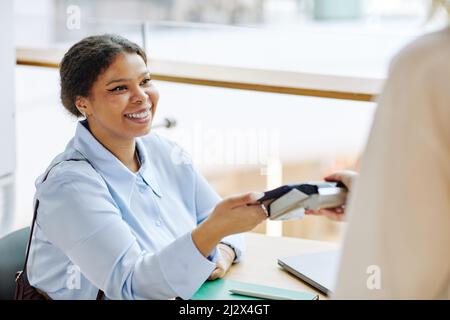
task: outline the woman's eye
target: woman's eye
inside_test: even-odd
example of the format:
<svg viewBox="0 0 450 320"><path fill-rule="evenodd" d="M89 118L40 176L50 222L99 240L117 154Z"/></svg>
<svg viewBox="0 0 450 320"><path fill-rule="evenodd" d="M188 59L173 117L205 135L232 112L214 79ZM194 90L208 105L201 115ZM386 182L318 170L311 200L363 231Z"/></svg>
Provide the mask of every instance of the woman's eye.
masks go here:
<svg viewBox="0 0 450 320"><path fill-rule="evenodd" d="M143 85L149 84L151 80L150 78L148 78L144 79L141 83Z"/></svg>
<svg viewBox="0 0 450 320"><path fill-rule="evenodd" d="M114 88L109 90L111 92L117 92L121 91L126 90L126 86L118 86Z"/></svg>

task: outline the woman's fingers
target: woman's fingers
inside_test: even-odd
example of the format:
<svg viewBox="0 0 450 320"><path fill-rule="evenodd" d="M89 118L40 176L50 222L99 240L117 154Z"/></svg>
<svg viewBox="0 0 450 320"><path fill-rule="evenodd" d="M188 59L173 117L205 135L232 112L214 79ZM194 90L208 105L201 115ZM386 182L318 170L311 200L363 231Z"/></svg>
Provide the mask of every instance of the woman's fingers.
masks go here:
<svg viewBox="0 0 450 320"><path fill-rule="evenodd" d="M260 195L253 195L250 193L242 196L228 198L219 203L208 218L209 222L218 229L223 236L250 231L260 223L267 218L267 215L258 203L249 203L250 201L255 199Z"/></svg>
<svg viewBox="0 0 450 320"><path fill-rule="evenodd" d="M256 203L258 199L262 198L264 195L264 193L258 192L251 192L242 195L234 196L229 197L224 200L224 203L230 207L233 208L240 206L242 206L248 204L252 204Z"/></svg>
<svg viewBox="0 0 450 320"><path fill-rule="evenodd" d="M305 210L305 214L310 215L324 215L339 214L343 214L344 212L344 208L340 207L336 208L328 209L312 210L308 210L310 209Z"/></svg>
<svg viewBox="0 0 450 320"><path fill-rule="evenodd" d="M267 211L267 207L266 207L259 203L254 204L246 205L245 207L237 208L235 209L247 214L248 214L255 218L256 218L261 221L266 219L267 217L268 212Z"/></svg>
<svg viewBox="0 0 450 320"><path fill-rule="evenodd" d="M341 221L345 218L344 213L344 208L340 207L339 208L329 209L311 210L305 210L305 214L309 215L326 216L326 217L336 221Z"/></svg>
<svg viewBox="0 0 450 320"><path fill-rule="evenodd" d="M342 175L339 173L334 173L330 175L329 175L324 178L325 181L332 182L338 182L342 180Z"/></svg>
<svg viewBox="0 0 450 320"><path fill-rule="evenodd" d="M324 180L330 182L342 182L350 191L352 184L353 180L357 177L357 173L353 171L348 170L344 170L332 174L325 177Z"/></svg>
<svg viewBox="0 0 450 320"><path fill-rule="evenodd" d="M264 205L257 205L259 206L255 206L258 211L258 213L259 221L261 222L265 220L269 217L269 213L267 209Z"/></svg>
<svg viewBox="0 0 450 320"><path fill-rule="evenodd" d="M323 215L327 216L330 219L336 221L341 221L345 219L343 212L338 212L330 210L324 210Z"/></svg>
<svg viewBox="0 0 450 320"><path fill-rule="evenodd" d="M348 188L350 183L351 177L345 173L343 172L337 172L335 173L334 173L325 177L324 180L328 182L341 182Z"/></svg>
<svg viewBox="0 0 450 320"><path fill-rule="evenodd" d="M208 280L215 280L224 276L225 272L225 270L221 267L220 266L216 266L216 267L209 277Z"/></svg>
<svg viewBox="0 0 450 320"><path fill-rule="evenodd" d="M215 269L214 270L209 277L208 280L216 280L219 276L219 269L217 268Z"/></svg>

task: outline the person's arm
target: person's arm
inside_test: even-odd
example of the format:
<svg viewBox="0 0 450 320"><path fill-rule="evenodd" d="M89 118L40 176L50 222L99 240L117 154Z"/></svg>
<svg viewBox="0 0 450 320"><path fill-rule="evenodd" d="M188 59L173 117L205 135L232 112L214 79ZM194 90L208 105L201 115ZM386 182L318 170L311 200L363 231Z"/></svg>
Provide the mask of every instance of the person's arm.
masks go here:
<svg viewBox="0 0 450 320"><path fill-rule="evenodd" d="M128 225L122 218L102 179L85 163L80 164L64 163L64 174L57 174L58 167L40 187L36 195L40 202L37 222L48 240L68 256L71 261L79 267L83 275L98 288L104 291L109 299L166 299L179 296L184 299L190 298L215 268L215 264L205 258L208 248L200 246L194 242L194 232L185 234L157 253L145 251L140 248ZM48 292L44 282L36 285L51 296L53 292ZM202 241L211 234L206 228L206 233L197 238ZM225 234L234 230L223 228L220 232ZM213 220L209 225L215 227L214 221L221 223L220 219ZM245 215L252 210L238 213Z"/></svg>
<svg viewBox="0 0 450 320"><path fill-rule="evenodd" d="M449 279L450 259L447 248L450 241L450 121L449 103L450 93L447 86L450 81L450 70L448 62L448 50L433 50L432 54L417 49L400 56L394 64L379 103L367 147L363 157L360 175L355 185L348 210L349 223L343 246L340 269L333 297L339 299L405 298L420 299L430 299L449 296L450 283Z"/></svg>
<svg viewBox="0 0 450 320"><path fill-rule="evenodd" d="M224 237L231 235L248 231L256 226L255 221L262 222L267 217L256 201L261 195L254 193L249 193L242 195L229 197L220 202L209 216L192 232L192 237L199 250L205 257L209 255Z"/></svg>
<svg viewBox="0 0 450 320"><path fill-rule="evenodd" d="M233 211L229 207L225 210L224 204L237 207L253 202L264 194L248 194L247 197L234 197L227 199L224 203L220 203L217 208L215 205L220 202L220 197L211 187L202 175L193 169L195 184L195 196L197 216L197 220L199 227L193 233L194 242L202 246L202 239L208 243L217 243L217 246L212 250L208 258L216 263L216 267L211 274L208 279L211 280L224 277L233 263L239 262L242 257L244 249L244 242L242 234L231 234L220 238L220 229L228 224L224 221L216 223L208 230L208 226L211 226L211 219L210 214L215 207L217 211L227 211L229 215ZM219 244L217 238L212 240L207 238L216 236L214 235L219 232ZM246 217L242 214L241 218L243 223ZM204 232L204 235L198 234ZM249 226L249 230L253 226Z"/></svg>
<svg viewBox="0 0 450 320"><path fill-rule="evenodd" d="M195 203L197 218L197 223L200 225L206 220L216 206L222 199L206 180L192 165L191 168L194 178L195 184ZM222 257L228 258L231 257L233 258L231 262L238 262L241 258L244 251L244 245L243 236L240 234L232 234L224 237L220 239L221 246L217 247L220 251L215 250L214 254L219 254L214 260L218 259L223 252ZM233 252L232 252L223 246L224 245L228 246ZM257 199L258 194L253 196Z"/></svg>
<svg viewBox="0 0 450 320"><path fill-rule="evenodd" d="M217 245L212 251L208 257L212 261L216 263L216 267L208 279L212 280L223 277L227 272L232 264L239 262L244 251L244 242L242 234L232 234L219 239L220 242ZM195 185L195 204L197 216L198 230L193 233L194 241L196 241L196 233L202 231L209 223L208 218L215 207L220 202L221 198L200 173L191 166L194 177ZM263 194L255 194L252 198L242 199L240 200L235 198L236 205L254 202L259 197L263 196ZM206 239L207 235L212 236L217 233L217 229L213 231L206 231L203 239ZM209 240L210 244L212 241L217 242L217 239Z"/></svg>

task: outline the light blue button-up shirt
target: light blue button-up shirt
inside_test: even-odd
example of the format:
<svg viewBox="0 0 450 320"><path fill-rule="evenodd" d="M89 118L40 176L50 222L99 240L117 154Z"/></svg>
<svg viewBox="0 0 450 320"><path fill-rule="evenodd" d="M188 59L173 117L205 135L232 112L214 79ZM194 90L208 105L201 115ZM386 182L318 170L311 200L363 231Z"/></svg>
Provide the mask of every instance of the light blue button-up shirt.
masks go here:
<svg viewBox="0 0 450 320"><path fill-rule="evenodd" d="M189 161L180 161L180 148L174 143L154 133L135 139L141 165L139 172L133 173L95 139L88 129L86 122L79 122L74 137L63 152L54 159L46 171L37 179L35 198L40 200L30 255L27 274L31 284L44 291L53 299L95 299L99 287L108 299L166 299L175 297L190 298L214 270L219 251L215 249L207 259L198 250L191 237L192 230L208 216L220 198L207 182L193 167ZM238 261L242 253L243 245L242 235L231 235L222 241L235 249ZM47 178L43 180L49 170Z"/></svg>

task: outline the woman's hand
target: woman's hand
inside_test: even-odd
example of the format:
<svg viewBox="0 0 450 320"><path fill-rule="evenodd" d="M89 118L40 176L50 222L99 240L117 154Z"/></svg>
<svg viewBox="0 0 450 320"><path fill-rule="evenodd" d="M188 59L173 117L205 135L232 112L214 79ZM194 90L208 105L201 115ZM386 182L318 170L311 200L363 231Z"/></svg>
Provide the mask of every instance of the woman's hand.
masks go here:
<svg viewBox="0 0 450 320"><path fill-rule="evenodd" d="M358 173L354 171L348 170L342 170L344 171L339 171L330 175L325 177L324 180L328 182L342 182L346 187L349 191L351 191L353 183L357 177Z"/></svg>
<svg viewBox="0 0 450 320"><path fill-rule="evenodd" d="M213 211L204 222L192 231L192 239L195 244L201 253L206 257L223 238L229 235L239 233L246 232L251 230L268 217L257 200L264 195L261 193L248 193L227 198L217 204Z"/></svg>
<svg viewBox="0 0 450 320"><path fill-rule="evenodd" d="M263 193L248 193L246 194L229 197L225 199L217 205L207 220L209 222L214 222L217 226L217 231L222 232L223 237L233 234L246 232L251 230L267 218L267 216L257 200L263 196Z"/></svg>
<svg viewBox="0 0 450 320"><path fill-rule="evenodd" d="M351 192L352 186L355 180L358 175L358 173L348 170L340 171L325 177L325 181L332 182L341 182L345 185L349 192ZM304 214L312 215L316 215L325 216L330 219L336 221L341 221L345 220L345 210L344 206L340 207L328 209L321 209L316 211L312 210L306 210Z"/></svg>
<svg viewBox="0 0 450 320"><path fill-rule="evenodd" d="M235 253L233 249L227 245L222 243L218 243L220 244L217 246L220 253L220 258L216 263L216 267L208 279L209 280L213 280L224 277L224 276L227 272L231 266L235 258Z"/></svg>

